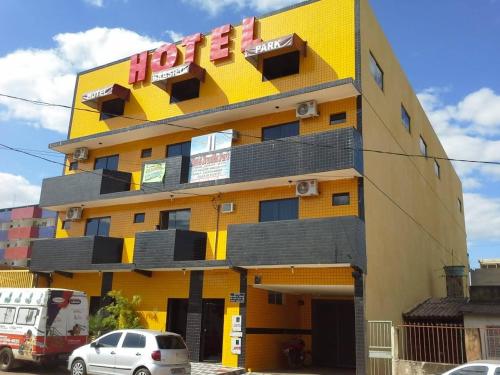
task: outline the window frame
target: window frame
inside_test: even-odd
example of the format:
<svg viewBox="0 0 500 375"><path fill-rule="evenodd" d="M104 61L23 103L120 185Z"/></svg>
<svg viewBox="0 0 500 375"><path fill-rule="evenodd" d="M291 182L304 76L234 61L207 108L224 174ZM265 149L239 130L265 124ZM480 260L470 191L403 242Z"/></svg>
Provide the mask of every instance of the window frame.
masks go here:
<svg viewBox="0 0 500 375"><path fill-rule="evenodd" d="M269 57L262 60L262 80L263 82L291 76L293 75L300 74L300 62L301 58L300 51L293 51L274 56ZM274 63L273 67L275 68L275 72L269 72L270 69L273 69L268 65ZM287 67L290 69L280 71L279 67ZM268 71L266 75L266 67ZM276 66L278 68L276 71Z"/></svg>
<svg viewBox="0 0 500 375"><path fill-rule="evenodd" d="M377 85L381 90L383 92L384 92L385 86L385 81L384 77L385 77L384 71L381 67L378 61L375 57L372 51L370 51L369 54L370 57L369 68L371 75ZM375 66L380 74L381 80L381 82L378 81L377 77L375 77L375 73L372 67Z"/></svg>
<svg viewBox="0 0 500 375"><path fill-rule="evenodd" d="M78 162L79 161L72 161L71 163L70 161L69 168L68 166L69 171L74 171L79 169Z"/></svg>
<svg viewBox="0 0 500 375"><path fill-rule="evenodd" d="M176 230L190 230L191 216L191 208L187 208L185 209L168 210L162 211L160 213L160 229L163 230L175 229ZM170 225L170 220L171 222L170 215L173 213L177 214L180 212L189 212L189 216L187 222L187 228L180 228L175 225L175 228L171 228ZM165 225L164 220L164 215L167 215L168 213L168 218L166 223L166 227L163 225ZM177 223L177 219L175 219L176 224Z"/></svg>
<svg viewBox="0 0 500 375"><path fill-rule="evenodd" d="M191 147L191 141L186 141L184 142L180 142L172 144L166 146L165 157L168 158L180 156L190 157ZM179 154L173 155L169 155L169 151L173 146L180 147L181 153ZM185 156L184 152L188 152ZM183 147L186 146L186 149ZM187 145L189 146L187 149Z"/></svg>
<svg viewBox="0 0 500 375"><path fill-rule="evenodd" d="M300 204L299 199L296 197L292 198L276 199L269 200L265 200L259 201L259 223L268 222L280 221L291 220L299 220ZM296 206L296 214L294 218L279 218L280 214L280 210L281 208L282 207L278 206L278 219L272 220L262 220L263 207L263 204L280 203L286 202L284 201L291 202L295 202Z"/></svg>
<svg viewBox="0 0 500 375"><path fill-rule="evenodd" d="M142 349L146 348L146 336L142 334L134 332L125 332L125 335L123 339L120 347L126 349ZM127 339L130 335L130 337L135 336L139 336L140 343L138 344L141 345L142 343L142 346L125 346Z"/></svg>
<svg viewBox="0 0 500 375"><path fill-rule="evenodd" d="M281 306L284 305L284 297L283 293L280 292L268 291L268 304L273 305L277 305Z"/></svg>
<svg viewBox="0 0 500 375"><path fill-rule="evenodd" d="M441 179L441 167L439 163L434 158L434 171L436 176L440 179Z"/></svg>
<svg viewBox="0 0 500 375"><path fill-rule="evenodd" d="M347 112L345 111L343 112L341 112L330 114L330 125L336 125L343 124L347 122ZM343 118L333 120L334 116L342 116Z"/></svg>
<svg viewBox="0 0 500 375"><path fill-rule="evenodd" d="M428 146L424 139L422 135L420 135L419 140L419 150L422 156L428 157ZM424 150L422 150L422 146L424 146Z"/></svg>
<svg viewBox="0 0 500 375"><path fill-rule="evenodd" d="M482 370L486 370L486 372L482 374L476 373L479 375L488 375L489 371L489 367L484 365L478 364L470 364L463 367L455 370L451 372L450 371L450 375L469 375L477 374L468 371L466 370L470 370L474 368L474 371ZM465 370L466 372L463 371Z"/></svg>
<svg viewBox="0 0 500 375"><path fill-rule="evenodd" d="M170 89L170 104L175 104L198 98L200 97L201 83L199 79L195 78L189 79L173 83ZM179 99L178 97L180 93L176 93L177 90L182 90L178 88L183 86L182 85L188 86L190 82L193 82L193 87L189 87L189 89L193 89L193 96L187 96L183 99ZM184 90L188 90L185 87Z"/></svg>
<svg viewBox="0 0 500 375"><path fill-rule="evenodd" d="M100 111L99 121L103 121L118 117L123 116L125 107L125 102L123 99L117 98L116 99L112 99L108 100L102 102L100 106ZM108 109L104 110L104 106L111 105L110 103L117 104L119 103L120 108L116 108L119 109L114 114L115 109L114 108L112 112Z"/></svg>
<svg viewBox="0 0 500 375"><path fill-rule="evenodd" d="M100 347L109 348L114 348L118 347L122 338L123 332L112 332L110 333L105 335L97 339L96 342ZM104 339L114 335L118 335L118 339L115 346L109 345L102 345L101 342Z"/></svg>
<svg viewBox="0 0 500 375"><path fill-rule="evenodd" d="M141 159L148 158L152 157L152 148L146 148L141 150L141 153L140 157Z"/></svg>
<svg viewBox="0 0 500 375"><path fill-rule="evenodd" d="M143 212L141 213L135 213L134 216L133 223L135 224L144 223L145 221L145 213ZM142 220L137 220L141 218L142 216Z"/></svg>
<svg viewBox="0 0 500 375"><path fill-rule="evenodd" d="M0 310L5 308L6 312L10 310L12 311L13 309L13 313L11 317L11 321L10 322L4 321L6 320L2 321L0 318L0 324L14 324L14 322L16 319L17 314L16 307L8 306L0 306ZM3 318L5 319L6 313ZM1 313L0 315L1 317Z"/></svg>
<svg viewBox="0 0 500 375"><path fill-rule="evenodd" d="M40 311L38 308L30 307L19 307L17 311L16 318L15 320L17 325L30 326L34 325L40 313ZM22 323L20 323L19 320L21 311L24 311L22 310L35 311L35 313L34 317L31 318L32 322L26 323L28 322Z"/></svg>
<svg viewBox="0 0 500 375"><path fill-rule="evenodd" d="M61 229L63 230L67 230L71 229L71 220L62 220L62 222Z"/></svg>
<svg viewBox="0 0 500 375"><path fill-rule="evenodd" d="M111 226L111 216L106 216L104 217L98 217L88 218L86 222L85 229L85 236L92 236L109 237L109 234ZM87 233L89 222L93 220L98 220L97 229L97 234L89 234ZM108 225L108 231L107 235L103 235L99 234L100 230L101 222L101 220L104 220L107 219L109 220Z"/></svg>
<svg viewBox="0 0 500 375"><path fill-rule="evenodd" d="M402 103L401 105L401 121L405 129L411 134L411 117L408 112L406 108ZM408 120L408 124L406 124L405 120L405 116Z"/></svg>
<svg viewBox="0 0 500 375"><path fill-rule="evenodd" d="M119 154L114 154L112 155L104 156L95 158L94 161L94 170L102 169L115 170L117 171L118 170L119 162ZM109 163L111 158L116 158L116 169L110 168L109 167ZM106 160L106 167L104 168L96 168L98 162L102 161L100 160Z"/></svg>
<svg viewBox="0 0 500 375"><path fill-rule="evenodd" d="M300 121L292 121L290 122L262 127L261 132L261 141L263 142L276 140L280 139L284 139L289 137L298 136L300 135ZM291 135L287 135L283 136L283 134L279 134L281 135L278 137L265 139L265 132L270 130L273 129L284 129L287 127L293 128L292 127L297 129L297 134Z"/></svg>
<svg viewBox="0 0 500 375"><path fill-rule="evenodd" d="M348 206L351 204L350 193L351 192L344 192L342 193L336 193L332 194L332 206L335 207ZM335 202L335 198L344 198L347 197L347 203L343 203L337 204Z"/></svg>

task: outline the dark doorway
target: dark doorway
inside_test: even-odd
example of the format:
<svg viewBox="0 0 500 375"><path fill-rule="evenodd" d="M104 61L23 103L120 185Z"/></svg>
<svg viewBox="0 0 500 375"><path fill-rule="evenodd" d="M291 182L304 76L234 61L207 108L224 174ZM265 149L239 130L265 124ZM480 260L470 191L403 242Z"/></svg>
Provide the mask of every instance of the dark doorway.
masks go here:
<svg viewBox="0 0 500 375"><path fill-rule="evenodd" d="M186 329L187 321L188 303L188 299L172 298L168 298L167 316L167 320L166 324L167 328L167 331L172 332L179 334L186 340Z"/></svg>
<svg viewBox="0 0 500 375"><path fill-rule="evenodd" d="M355 332L354 305L351 301L312 300L312 354L314 364L318 366L334 367L355 368L356 364L355 355Z"/></svg>
<svg viewBox="0 0 500 375"><path fill-rule="evenodd" d="M222 361L223 326L224 316L224 299L203 299L202 318L201 354L202 361L218 362Z"/></svg>

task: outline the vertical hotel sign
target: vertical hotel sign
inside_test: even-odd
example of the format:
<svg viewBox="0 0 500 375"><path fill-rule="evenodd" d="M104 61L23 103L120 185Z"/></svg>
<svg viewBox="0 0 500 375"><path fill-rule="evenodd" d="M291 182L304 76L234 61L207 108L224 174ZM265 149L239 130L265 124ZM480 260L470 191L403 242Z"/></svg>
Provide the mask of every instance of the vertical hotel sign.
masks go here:
<svg viewBox="0 0 500 375"><path fill-rule="evenodd" d="M189 182L191 183L225 179L230 177L231 147L234 134L234 130L226 130L224 131L192 138L191 143L191 152L190 165Z"/></svg>

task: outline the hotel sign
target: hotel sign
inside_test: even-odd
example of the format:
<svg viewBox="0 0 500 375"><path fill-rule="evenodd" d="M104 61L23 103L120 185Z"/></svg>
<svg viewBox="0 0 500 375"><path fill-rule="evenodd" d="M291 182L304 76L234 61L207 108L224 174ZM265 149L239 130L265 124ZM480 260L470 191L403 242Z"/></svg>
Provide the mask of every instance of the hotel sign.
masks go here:
<svg viewBox="0 0 500 375"><path fill-rule="evenodd" d="M157 72L154 72L152 75L151 82L154 83L159 81L163 81L168 79L171 78L187 74L189 70L189 64L184 64L179 66L178 66L165 70Z"/></svg>
<svg viewBox="0 0 500 375"><path fill-rule="evenodd" d="M279 50L287 47L291 47L293 44L293 34L282 37L263 43L253 46L245 50L245 57L250 57L262 54L268 52Z"/></svg>
<svg viewBox="0 0 500 375"><path fill-rule="evenodd" d="M82 101L89 101L94 100L101 97L107 96L112 94L113 88L113 84L109 86L104 88L102 88L83 94L82 99Z"/></svg>

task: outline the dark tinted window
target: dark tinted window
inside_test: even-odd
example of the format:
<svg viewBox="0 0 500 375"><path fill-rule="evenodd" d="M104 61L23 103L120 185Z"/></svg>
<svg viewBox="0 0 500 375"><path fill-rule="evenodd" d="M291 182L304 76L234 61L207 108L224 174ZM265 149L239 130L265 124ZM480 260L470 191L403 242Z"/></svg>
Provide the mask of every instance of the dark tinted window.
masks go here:
<svg viewBox="0 0 500 375"><path fill-rule="evenodd" d="M88 219L87 221L85 233L86 236L101 236L108 237L110 228L110 217L105 217L101 218L96 218Z"/></svg>
<svg viewBox="0 0 500 375"><path fill-rule="evenodd" d="M185 142L174 144L167 146L167 157L184 156L190 156L191 148L191 143L192 142L189 141Z"/></svg>
<svg viewBox="0 0 500 375"><path fill-rule="evenodd" d="M102 157L95 159L94 169L96 170L101 169L118 170L119 155L114 155L110 156Z"/></svg>
<svg viewBox="0 0 500 375"><path fill-rule="evenodd" d="M420 136L419 142L419 146L420 152L423 156L427 156L427 151L428 153L427 146L427 145L422 136Z"/></svg>
<svg viewBox="0 0 500 375"><path fill-rule="evenodd" d="M345 205L349 205L350 203L350 197L349 193L341 193L337 194L333 194L332 199L332 204L335 206Z"/></svg>
<svg viewBox="0 0 500 375"><path fill-rule="evenodd" d="M160 336L156 336L156 339L158 346L159 349L185 349L186 347L182 338L178 336L168 335L164 335Z"/></svg>
<svg viewBox="0 0 500 375"><path fill-rule="evenodd" d="M273 200L260 202L260 216L259 221L262 222L270 221L289 220L298 219L298 198L293 198L291 199Z"/></svg>
<svg viewBox="0 0 500 375"><path fill-rule="evenodd" d="M263 80L270 80L299 73L300 57L299 51L292 52L276 56L264 59L263 62Z"/></svg>
<svg viewBox="0 0 500 375"><path fill-rule="evenodd" d="M134 223L144 223L145 219L145 213L136 213L134 216Z"/></svg>
<svg viewBox="0 0 500 375"><path fill-rule="evenodd" d="M262 129L262 140L265 141L283 138L299 135L299 121L290 123L266 127Z"/></svg>
<svg viewBox="0 0 500 375"><path fill-rule="evenodd" d="M122 334L121 332L116 332L118 333L112 333L98 340L98 344L103 347L115 347L117 346Z"/></svg>
<svg viewBox="0 0 500 375"><path fill-rule="evenodd" d="M450 373L452 375L487 375L488 373L488 367L484 366L468 366L468 367L457 370Z"/></svg>
<svg viewBox="0 0 500 375"><path fill-rule="evenodd" d="M346 122L346 112L341 112L343 113L332 114L330 117L330 124L333 125L344 123Z"/></svg>
<svg viewBox="0 0 500 375"><path fill-rule="evenodd" d="M268 303L271 304L282 305L283 303L283 297L282 293L274 292L268 292Z"/></svg>
<svg viewBox="0 0 500 375"><path fill-rule="evenodd" d="M71 222L72 221L66 220L62 222L62 229L67 230L71 228Z"/></svg>
<svg viewBox="0 0 500 375"><path fill-rule="evenodd" d="M411 119L407 111L403 105L401 107L401 116L403 125L406 129L406 130L410 131L411 121Z"/></svg>
<svg viewBox="0 0 500 375"><path fill-rule="evenodd" d="M160 229L176 229L189 230L190 216L190 211L188 208L187 210L165 211L161 212L160 223Z"/></svg>
<svg viewBox="0 0 500 375"><path fill-rule="evenodd" d="M119 116L123 115L124 111L125 101L121 99L115 99L107 101L106 101L102 103L101 107L100 120L104 120L118 116Z"/></svg>
<svg viewBox="0 0 500 375"><path fill-rule="evenodd" d="M122 347L125 348L144 348L146 345L146 337L143 335L135 333L127 333L123 342Z"/></svg>
<svg viewBox="0 0 500 375"><path fill-rule="evenodd" d="M172 84L170 100L170 103L175 103L195 98L199 97L200 83L198 79L195 78L183 81Z"/></svg>
<svg viewBox="0 0 500 375"><path fill-rule="evenodd" d="M500 375L500 367L497 367L499 368L495 368L497 369L495 370L494 375Z"/></svg>
<svg viewBox="0 0 500 375"><path fill-rule="evenodd" d="M78 163L76 160L75 162L71 162L69 166L69 170L72 171L77 170L78 168Z"/></svg>
<svg viewBox="0 0 500 375"><path fill-rule="evenodd" d="M152 149L150 148L146 149L141 150L141 158L146 158L151 157L152 153Z"/></svg>
<svg viewBox="0 0 500 375"><path fill-rule="evenodd" d="M370 52L370 70L373 77L376 83L382 91L384 88L384 74L380 66L372 54Z"/></svg>

